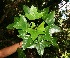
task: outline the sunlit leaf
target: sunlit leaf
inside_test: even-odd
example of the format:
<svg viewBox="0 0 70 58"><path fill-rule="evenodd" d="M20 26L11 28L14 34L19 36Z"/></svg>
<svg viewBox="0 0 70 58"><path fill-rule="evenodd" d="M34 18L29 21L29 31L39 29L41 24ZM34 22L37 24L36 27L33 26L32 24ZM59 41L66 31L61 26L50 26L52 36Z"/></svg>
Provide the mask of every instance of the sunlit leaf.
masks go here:
<svg viewBox="0 0 70 58"><path fill-rule="evenodd" d="M42 22L37 28L37 30L44 31L45 30L44 26L45 22Z"/></svg>
<svg viewBox="0 0 70 58"><path fill-rule="evenodd" d="M33 20L41 18L43 16L43 12L39 13L38 14L37 8L32 5L30 9L29 8L29 13L24 14L26 15L26 16L29 20Z"/></svg>
<svg viewBox="0 0 70 58"><path fill-rule="evenodd" d="M30 32L32 40L35 40L39 34L38 34L37 30L35 30L30 28L26 31L28 31L29 34Z"/></svg>

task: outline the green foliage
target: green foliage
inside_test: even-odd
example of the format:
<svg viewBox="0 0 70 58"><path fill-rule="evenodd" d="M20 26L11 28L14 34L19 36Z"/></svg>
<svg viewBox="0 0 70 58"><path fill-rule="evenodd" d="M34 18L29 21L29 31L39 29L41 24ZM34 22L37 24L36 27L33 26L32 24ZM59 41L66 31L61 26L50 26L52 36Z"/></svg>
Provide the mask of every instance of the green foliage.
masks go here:
<svg viewBox="0 0 70 58"><path fill-rule="evenodd" d="M36 48L39 55L43 55L44 51L45 46L46 47L50 47L51 45L55 46L59 46L57 44L57 38L53 37L52 38L52 33L50 31L51 30L53 29L57 31L52 32L54 33L55 32L60 32L56 30L60 30L60 28L54 24L55 20L54 15L55 17L55 11L51 11L49 14L49 8L44 8L42 11L38 12L37 8L32 5L30 9L29 7L24 5L23 8L23 9L25 13L25 15L21 15L20 17L15 17L14 19L14 23L8 25L7 28L9 29L16 28L17 29L19 33L18 37L22 38L23 39L23 43L24 43L22 47L23 47L23 51L24 50L27 48ZM24 17L26 17L30 20L41 19L39 20L43 19L42 23L39 25L35 25L34 21L33 23L32 21L30 24L28 23L26 18ZM46 22L48 25L49 26L46 25L45 27Z"/></svg>
<svg viewBox="0 0 70 58"><path fill-rule="evenodd" d="M18 54L18 58L26 58L26 56L22 49L18 48L20 49L17 49Z"/></svg>
<svg viewBox="0 0 70 58"><path fill-rule="evenodd" d="M55 11L51 11L49 14L49 8L46 8L42 10L44 11L42 19L46 21L45 22L49 25L54 23L55 21L54 16L55 18Z"/></svg>
<svg viewBox="0 0 70 58"><path fill-rule="evenodd" d="M43 12L39 13L37 12L37 8L32 5L31 8L30 8L26 6L23 7L23 9L27 18L30 20L33 20L41 18L43 16Z"/></svg>

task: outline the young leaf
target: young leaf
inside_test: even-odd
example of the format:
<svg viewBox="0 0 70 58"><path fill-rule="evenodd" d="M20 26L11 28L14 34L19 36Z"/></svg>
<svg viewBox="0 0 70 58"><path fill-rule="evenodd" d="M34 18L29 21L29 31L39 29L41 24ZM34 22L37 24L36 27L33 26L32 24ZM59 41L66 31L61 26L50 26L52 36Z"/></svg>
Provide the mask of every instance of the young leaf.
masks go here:
<svg viewBox="0 0 70 58"><path fill-rule="evenodd" d="M27 32L31 34L31 37L33 41L37 38L39 34L46 34L43 32L44 26L43 27L44 23L42 23L37 29L37 30L30 28L28 28ZM43 29L41 31L41 26ZM43 25L42 26L42 24L43 24ZM40 28L39 29L39 27L40 27Z"/></svg>
<svg viewBox="0 0 70 58"><path fill-rule="evenodd" d="M32 5L30 9L29 8L29 13L24 14L26 15L26 16L29 20L33 20L41 18L43 16L43 12L39 13L37 12L37 8Z"/></svg>

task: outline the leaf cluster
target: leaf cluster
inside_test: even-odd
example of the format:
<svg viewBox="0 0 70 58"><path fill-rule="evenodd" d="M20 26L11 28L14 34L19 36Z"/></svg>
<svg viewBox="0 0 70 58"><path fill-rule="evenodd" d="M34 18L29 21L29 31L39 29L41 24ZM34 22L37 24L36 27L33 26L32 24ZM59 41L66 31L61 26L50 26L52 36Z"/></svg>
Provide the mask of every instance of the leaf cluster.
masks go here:
<svg viewBox="0 0 70 58"><path fill-rule="evenodd" d="M22 47L23 47L23 51L24 50L27 48L36 48L39 55L43 55L44 51L45 46L46 47L50 47L51 45L55 46L59 46L57 44L57 38L52 36L53 33L61 31L60 30L60 28L54 24L55 20L55 11L53 11L49 12L49 7L47 8L42 9L44 10L38 11L38 8L37 8L32 5L30 9L29 7L24 5L23 8L23 9L25 13L25 15L21 15L18 17L14 17L14 22L13 23L8 25L7 28L8 29L14 29L14 28L18 30L19 34L18 37L22 38L23 39L23 43L24 43ZM35 23L33 22L29 23L28 24L27 19L32 20L37 20L41 19L39 20L43 19L42 23L39 25L35 25ZM48 26L46 25L45 27L45 24L48 24Z"/></svg>

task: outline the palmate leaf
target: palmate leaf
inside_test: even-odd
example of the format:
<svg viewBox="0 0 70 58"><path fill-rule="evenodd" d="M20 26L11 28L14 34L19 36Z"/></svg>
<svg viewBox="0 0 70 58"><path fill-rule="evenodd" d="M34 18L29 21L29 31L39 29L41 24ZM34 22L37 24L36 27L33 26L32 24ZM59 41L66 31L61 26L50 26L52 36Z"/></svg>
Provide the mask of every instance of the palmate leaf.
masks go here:
<svg viewBox="0 0 70 58"><path fill-rule="evenodd" d="M20 16L20 21L16 23L13 27L17 29L21 29L26 30L27 26L26 22L27 24L27 21L23 15Z"/></svg>
<svg viewBox="0 0 70 58"><path fill-rule="evenodd" d="M38 54L42 56L44 52L44 48L47 47L51 46L50 45L50 42L49 42L42 40L36 44L36 47Z"/></svg>
<svg viewBox="0 0 70 58"><path fill-rule="evenodd" d="M39 13L37 12L37 8L32 5L31 8L29 8L25 6L24 7L23 6L26 17L30 20L33 20L41 18L43 16L43 12ZM26 9L26 10L25 11L25 9ZM28 10L27 11L27 9L28 9Z"/></svg>
<svg viewBox="0 0 70 58"><path fill-rule="evenodd" d="M37 30L29 28L28 31L29 34L30 32L31 36L31 37L33 41L37 38L39 34L44 34L44 32L42 31Z"/></svg>
<svg viewBox="0 0 70 58"><path fill-rule="evenodd" d="M45 46L46 47L50 47L52 45L58 47L57 42L57 38L53 37L52 39L51 37L51 41L47 41L43 40L42 35L40 35L38 36L38 40L39 41L35 40L33 45L27 48L36 48L39 55L43 55L44 51Z"/></svg>
<svg viewBox="0 0 70 58"><path fill-rule="evenodd" d="M45 22L49 25L54 23L55 21L55 17L54 19L55 13L55 11L50 11L52 12L48 13L49 12L49 8L45 8L44 10L43 8L43 13L44 11L42 18L44 21L45 19Z"/></svg>
<svg viewBox="0 0 70 58"><path fill-rule="evenodd" d="M45 35L41 36L45 39L43 40L51 41L52 39L52 33L53 35L52 31L55 32L53 33L61 31L60 30L60 28L54 24L52 25L46 26L45 29ZM55 29L56 30L53 30L51 29ZM50 29L52 30L51 32Z"/></svg>

